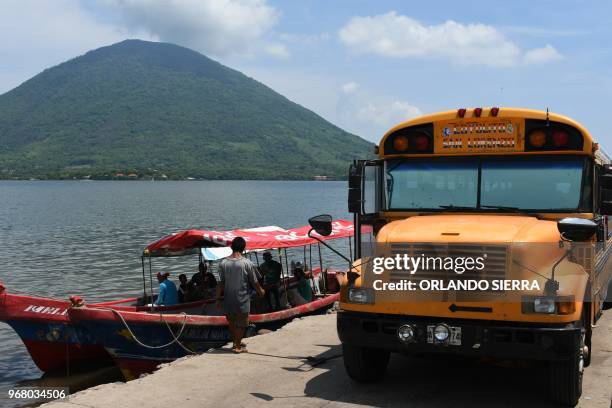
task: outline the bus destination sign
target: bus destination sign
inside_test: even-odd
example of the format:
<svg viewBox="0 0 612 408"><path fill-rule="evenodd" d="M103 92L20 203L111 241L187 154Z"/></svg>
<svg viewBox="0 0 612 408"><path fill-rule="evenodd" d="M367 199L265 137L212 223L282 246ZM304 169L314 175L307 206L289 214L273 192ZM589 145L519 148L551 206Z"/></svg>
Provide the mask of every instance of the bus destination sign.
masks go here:
<svg viewBox="0 0 612 408"><path fill-rule="evenodd" d="M514 152L523 150L523 142L520 136L520 125L518 121L506 120L496 120L494 121L480 121L476 122L462 121L448 121L435 123L435 153L496 152Z"/></svg>

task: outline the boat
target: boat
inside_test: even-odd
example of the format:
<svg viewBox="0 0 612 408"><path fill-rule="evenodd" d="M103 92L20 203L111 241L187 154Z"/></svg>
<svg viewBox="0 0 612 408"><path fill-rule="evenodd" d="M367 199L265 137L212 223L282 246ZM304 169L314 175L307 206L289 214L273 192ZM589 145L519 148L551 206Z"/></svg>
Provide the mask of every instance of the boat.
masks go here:
<svg viewBox="0 0 612 408"><path fill-rule="evenodd" d="M192 354L198 354L224 345L230 341L227 321L222 310L215 308L215 299L210 298L197 305L179 304L160 308L150 304L136 308L118 308L111 305L75 303L68 309L69 320L86 335L94 338L93 343L102 345L128 380L153 371L161 364ZM335 221L330 236L309 236L310 226L286 230L276 226L226 231L187 230L170 235L148 245L143 252L143 276L145 280L145 259L151 263L152 258L167 258L197 254L199 261L210 260L211 254L219 260L219 250L226 251L225 257L231 253L228 247L235 236L243 236L247 243L247 256L257 262L259 252L267 250L277 250L283 267L281 290L287 304L296 279L289 274L289 262L286 249L303 247L304 261L314 294L313 301L298 305L287 305L286 309L276 311L252 310L246 335L253 336L261 329L275 330L297 317L323 313L330 309L339 298L340 281L344 272L336 270L324 269L319 251L319 266L313 266L312 248L318 246L319 241L343 238L351 239L353 232L353 222L341 220ZM142 299L155 299L152 283L148 294L145 283Z"/></svg>
<svg viewBox="0 0 612 408"><path fill-rule="evenodd" d="M86 333L77 333L77 328L70 323L67 313L71 303L68 299L64 300L10 293L4 285L0 282L0 320L8 324L21 339L36 366L43 372L59 372L68 370L73 367L95 364L107 364L113 362L103 347L89 341ZM120 299L117 303L127 303L136 299ZM107 307L112 307L115 302L102 303Z"/></svg>
<svg viewBox="0 0 612 408"><path fill-rule="evenodd" d="M80 303L80 299L77 295L65 300L43 297L11 292L0 282L0 320L9 325L21 339L36 366L45 373L65 373L75 369L91 367L100 367L114 364L113 360L103 346L97 344L96 339L87 333L83 327L76 326L69 320L68 311L72 304ZM92 304L100 307L111 308L119 310L145 310L143 299L138 297L132 297L122 299ZM183 308L187 307L196 308L200 307L205 301L199 301L188 304L182 304Z"/></svg>

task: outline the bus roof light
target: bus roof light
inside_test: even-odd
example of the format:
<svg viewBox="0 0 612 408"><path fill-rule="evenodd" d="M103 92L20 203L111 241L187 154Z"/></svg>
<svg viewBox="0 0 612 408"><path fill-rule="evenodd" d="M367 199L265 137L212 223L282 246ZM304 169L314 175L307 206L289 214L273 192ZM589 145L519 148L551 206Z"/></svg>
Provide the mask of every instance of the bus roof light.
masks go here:
<svg viewBox="0 0 612 408"><path fill-rule="evenodd" d="M474 116L476 117L480 117L482 113L482 108L475 108L474 111Z"/></svg>
<svg viewBox="0 0 612 408"><path fill-rule="evenodd" d="M568 133L563 130L555 130L552 136L553 141L553 145L556 147L564 147L568 145L569 141L569 137Z"/></svg>
<svg viewBox="0 0 612 408"><path fill-rule="evenodd" d="M428 149L430 144L430 138L424 135L419 135L414 138L414 142L415 148L418 151L424 151Z"/></svg>
<svg viewBox="0 0 612 408"><path fill-rule="evenodd" d="M405 135L399 135L393 138L393 149L399 152L402 152L407 150L409 146L408 139Z"/></svg>
<svg viewBox="0 0 612 408"><path fill-rule="evenodd" d="M546 143L546 135L544 131L538 129L534 131L529 134L529 142L531 146L536 147L543 147Z"/></svg>
<svg viewBox="0 0 612 408"><path fill-rule="evenodd" d="M497 117L499 113L499 108L497 107L492 107L490 110L490 115L494 117Z"/></svg>
<svg viewBox="0 0 612 408"><path fill-rule="evenodd" d="M466 109L465 108L462 108L458 109L457 113L459 118L464 118L466 113Z"/></svg>

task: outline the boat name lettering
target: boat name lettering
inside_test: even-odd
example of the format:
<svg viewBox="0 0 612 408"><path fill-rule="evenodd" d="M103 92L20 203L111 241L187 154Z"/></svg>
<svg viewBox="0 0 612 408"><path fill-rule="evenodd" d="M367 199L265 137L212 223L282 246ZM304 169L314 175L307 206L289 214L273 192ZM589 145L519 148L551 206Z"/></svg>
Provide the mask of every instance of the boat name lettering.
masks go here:
<svg viewBox="0 0 612 408"><path fill-rule="evenodd" d="M66 315L67 313L67 309L65 309L54 307L34 305L29 305L23 310L26 312L30 312L42 314L61 315Z"/></svg>

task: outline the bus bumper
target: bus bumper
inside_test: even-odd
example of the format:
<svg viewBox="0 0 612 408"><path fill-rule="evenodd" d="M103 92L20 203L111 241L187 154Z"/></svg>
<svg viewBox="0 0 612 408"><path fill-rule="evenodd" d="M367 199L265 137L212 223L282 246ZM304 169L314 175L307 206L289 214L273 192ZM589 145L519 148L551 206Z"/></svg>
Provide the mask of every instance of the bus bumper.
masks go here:
<svg viewBox="0 0 612 408"><path fill-rule="evenodd" d="M510 322L458 319L444 319L429 317L375 314L339 311L337 317L337 328L341 343L355 346L382 349L393 352L408 353L428 353L451 354L509 359L556 360L567 359L576 353L576 345L580 341L581 329L578 322L560 325L547 325ZM461 328L461 345L428 343L427 326L435 325L443 322L448 326ZM412 341L401 341L396 331L404 324L410 324L414 329L415 335Z"/></svg>

